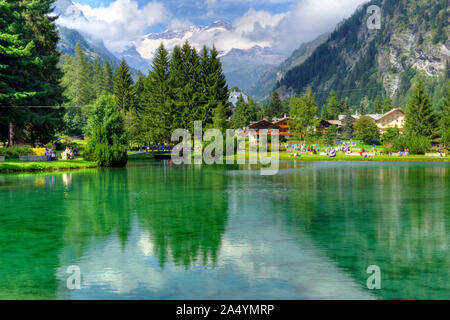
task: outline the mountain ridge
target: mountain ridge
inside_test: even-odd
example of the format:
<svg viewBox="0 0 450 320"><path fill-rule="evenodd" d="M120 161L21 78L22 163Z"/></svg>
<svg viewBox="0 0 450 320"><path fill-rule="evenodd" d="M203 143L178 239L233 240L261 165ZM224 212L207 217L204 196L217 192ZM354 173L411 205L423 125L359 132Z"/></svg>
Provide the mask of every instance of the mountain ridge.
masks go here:
<svg viewBox="0 0 450 320"><path fill-rule="evenodd" d="M277 82L280 81L289 70L305 61L317 47L326 41L330 34L331 33L326 33L313 40L302 44L285 60L280 64L264 73L256 83L251 87L249 92L256 100L260 102L268 100Z"/></svg>
<svg viewBox="0 0 450 320"><path fill-rule="evenodd" d="M328 92L332 89L337 92L345 92L351 104L358 104L364 95L372 100L378 95L391 97L398 104L404 103L413 78L419 74L432 80L444 73L445 63L450 57L449 24L449 10L446 0L427 1L383 0L374 0L362 6L349 18L343 21L330 36L328 40L317 48L310 57L301 64L288 71L276 86L281 96L288 97L295 93L299 93L310 87L316 92ZM367 8L372 5L379 5L382 11L382 24L380 30L369 30L366 23L368 18ZM316 98L320 104L324 103L327 95L321 95ZM434 92L434 100L438 99L439 92Z"/></svg>

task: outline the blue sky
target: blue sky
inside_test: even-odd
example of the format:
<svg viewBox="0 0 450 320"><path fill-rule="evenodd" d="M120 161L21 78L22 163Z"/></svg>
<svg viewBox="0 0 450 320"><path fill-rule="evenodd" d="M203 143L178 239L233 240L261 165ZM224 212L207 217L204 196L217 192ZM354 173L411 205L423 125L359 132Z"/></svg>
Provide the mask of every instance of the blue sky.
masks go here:
<svg viewBox="0 0 450 320"><path fill-rule="evenodd" d="M188 20L197 25L208 25L217 20L222 20L231 22L245 14L249 9L262 10L275 14L288 12L292 6L296 3L296 0L206 0L166 0L158 2L163 3L171 12L176 19ZM84 5L88 5L94 8L103 6L106 7L115 0L73 0L73 2L79 3ZM159 32L167 27L163 24L157 24L146 30L152 32ZM137 0L140 7L152 2L149 0Z"/></svg>

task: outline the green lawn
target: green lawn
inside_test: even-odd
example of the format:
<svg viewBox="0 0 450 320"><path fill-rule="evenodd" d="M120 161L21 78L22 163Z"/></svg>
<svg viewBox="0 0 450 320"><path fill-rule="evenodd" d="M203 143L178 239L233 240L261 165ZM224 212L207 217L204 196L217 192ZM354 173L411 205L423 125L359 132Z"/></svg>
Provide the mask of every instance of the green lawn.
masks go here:
<svg viewBox="0 0 450 320"><path fill-rule="evenodd" d="M429 161L427 162L440 161L446 162L450 161L450 157L427 157L423 155L412 155L405 157L401 157L384 155L382 156L378 155L371 158L367 158L359 156L348 156L343 154L339 154L334 158L329 158L325 156L305 154L301 157L292 157L293 152L280 152L280 160L318 161L392 161L396 162L401 161Z"/></svg>
<svg viewBox="0 0 450 320"><path fill-rule="evenodd" d="M149 159L153 159L156 157L152 154L138 154L130 155L129 153L128 158L128 160L142 160Z"/></svg>
<svg viewBox="0 0 450 320"><path fill-rule="evenodd" d="M81 160L64 161L38 162L21 162L18 160L7 160L4 162L0 162L0 172L16 172L39 171L54 171L74 169L93 168L97 167L96 163L94 162L85 161L80 159Z"/></svg>
<svg viewBox="0 0 450 320"><path fill-rule="evenodd" d="M279 159L282 160L310 161L392 161L396 162L401 161L421 161L434 162L438 161L443 162L450 162L450 156L439 158L441 157L427 157L423 155L412 155L405 157L391 157L387 155L382 156L378 155L372 158L366 158L359 156L348 156L338 152L337 157L331 158L325 156L317 155L312 155L308 153L300 153L303 157L295 157L291 155L296 152L292 151L279 152ZM246 158L248 159L248 154Z"/></svg>
<svg viewBox="0 0 450 320"><path fill-rule="evenodd" d="M96 168L97 167L96 163L80 159L76 160L68 161L36 162L21 162L18 160L7 160L4 162L0 162L0 173L17 172L29 172L52 171L60 171L74 169ZM339 153L335 158L329 158L325 156L313 155L304 152L302 157L294 157L291 155L295 152L289 151L279 153L279 159L282 160L309 161L391 161L395 162L400 161L405 161L450 162L450 157L426 157L423 155L411 155L407 157L390 157L386 155L373 157L374 158L366 158L358 156L348 156ZM138 155L130 155L129 160L133 160L154 159L154 156L149 154L140 154ZM248 154L246 158L248 159Z"/></svg>

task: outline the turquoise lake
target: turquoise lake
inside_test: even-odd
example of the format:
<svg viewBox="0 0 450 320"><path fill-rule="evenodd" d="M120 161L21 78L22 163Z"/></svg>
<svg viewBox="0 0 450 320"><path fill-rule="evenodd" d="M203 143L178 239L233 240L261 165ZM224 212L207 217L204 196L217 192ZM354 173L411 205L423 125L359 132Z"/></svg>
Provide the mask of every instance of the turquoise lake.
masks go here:
<svg viewBox="0 0 450 320"><path fill-rule="evenodd" d="M450 163L337 162L283 162L277 176L262 176L256 166L174 166L167 161L134 161L123 169L88 170L48 174L0 175L0 299L450 299ZM368 277L367 268L372 265L379 266L381 273L381 290L369 290L366 284ZM68 290L68 266L78 266L81 272L81 289Z"/></svg>

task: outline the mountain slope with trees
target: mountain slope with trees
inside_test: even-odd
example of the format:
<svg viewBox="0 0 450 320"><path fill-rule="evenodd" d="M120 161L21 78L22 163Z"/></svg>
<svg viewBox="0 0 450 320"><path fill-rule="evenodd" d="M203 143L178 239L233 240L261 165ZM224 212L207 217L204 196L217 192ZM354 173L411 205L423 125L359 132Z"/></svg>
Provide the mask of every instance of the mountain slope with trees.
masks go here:
<svg viewBox="0 0 450 320"><path fill-rule="evenodd" d="M340 97L347 96L351 105L358 105L366 97L373 102L378 94L383 100L388 96L392 98L394 105L404 105L411 94L411 86L415 77L423 76L426 90L434 105L438 105L445 93L445 76L448 72L448 59L450 59L449 22L449 9L447 0L426 1L422 0L373 0L359 8L354 14L339 25L326 42L318 47L311 56L300 65L288 71L286 75L276 86L283 97L305 91L308 86L316 93L318 103L323 104L327 98L328 93L332 88ZM367 10L372 4L381 7L381 29L369 29L366 24L371 15Z"/></svg>
<svg viewBox="0 0 450 320"><path fill-rule="evenodd" d="M280 65L270 69L269 71L266 71L250 89L248 93L254 96L259 101L263 101L268 99L276 83L284 77L288 71L304 62L314 51L317 47L325 42L330 34L327 33L320 36L316 39L310 42L304 43L296 50Z"/></svg>

